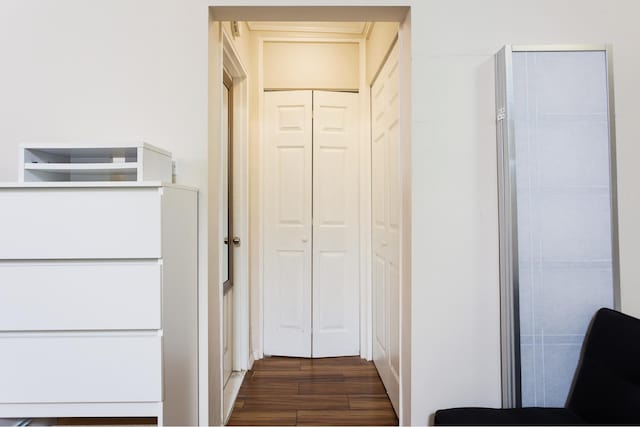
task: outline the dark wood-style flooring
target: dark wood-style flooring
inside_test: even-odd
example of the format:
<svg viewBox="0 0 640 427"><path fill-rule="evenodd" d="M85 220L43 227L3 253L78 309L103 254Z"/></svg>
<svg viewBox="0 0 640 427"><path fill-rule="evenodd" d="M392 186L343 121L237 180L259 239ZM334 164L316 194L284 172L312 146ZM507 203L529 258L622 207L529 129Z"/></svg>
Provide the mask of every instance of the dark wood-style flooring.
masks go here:
<svg viewBox="0 0 640 427"><path fill-rule="evenodd" d="M379 376L372 362L368 362L358 357L310 359L279 357L270 357L255 362L252 370L247 372L230 418L227 425L353 425L398 425L398 420Z"/></svg>

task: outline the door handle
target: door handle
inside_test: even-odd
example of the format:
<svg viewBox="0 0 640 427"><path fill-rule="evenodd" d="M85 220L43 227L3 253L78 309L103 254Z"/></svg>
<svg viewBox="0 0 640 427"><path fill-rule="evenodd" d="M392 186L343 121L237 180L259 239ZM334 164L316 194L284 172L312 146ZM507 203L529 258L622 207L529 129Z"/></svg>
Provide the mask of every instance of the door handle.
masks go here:
<svg viewBox="0 0 640 427"><path fill-rule="evenodd" d="M223 240L224 244L227 245L228 245L229 241L228 237L225 237Z"/></svg>
<svg viewBox="0 0 640 427"><path fill-rule="evenodd" d="M304 243L308 242L308 238L305 236L302 237L302 242Z"/></svg>
<svg viewBox="0 0 640 427"><path fill-rule="evenodd" d="M235 236L234 236L232 240L233 244L237 246L240 245L240 241L241 242L239 237Z"/></svg>
<svg viewBox="0 0 640 427"><path fill-rule="evenodd" d="M387 241L382 241L381 244L382 247L386 247L387 245Z"/></svg>

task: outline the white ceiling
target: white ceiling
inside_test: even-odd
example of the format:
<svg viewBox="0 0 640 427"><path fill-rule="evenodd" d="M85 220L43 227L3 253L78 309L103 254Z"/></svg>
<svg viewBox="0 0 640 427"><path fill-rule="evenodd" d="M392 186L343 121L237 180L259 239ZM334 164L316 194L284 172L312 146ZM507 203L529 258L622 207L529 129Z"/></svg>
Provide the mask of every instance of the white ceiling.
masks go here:
<svg viewBox="0 0 640 427"><path fill-rule="evenodd" d="M265 21L251 21L246 23L251 31L277 31L284 32L288 31L303 32L326 33L348 34L355 35L364 35L368 28L368 23L364 22L287 22Z"/></svg>

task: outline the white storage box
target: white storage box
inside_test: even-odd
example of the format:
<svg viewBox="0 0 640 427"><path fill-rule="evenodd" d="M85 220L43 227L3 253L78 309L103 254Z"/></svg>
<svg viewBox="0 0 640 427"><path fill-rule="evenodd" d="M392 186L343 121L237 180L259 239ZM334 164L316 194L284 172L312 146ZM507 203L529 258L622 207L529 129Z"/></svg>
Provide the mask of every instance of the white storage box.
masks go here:
<svg viewBox="0 0 640 427"><path fill-rule="evenodd" d="M86 181L158 181L166 183L172 183L172 162L171 153L146 143L145 142L103 145L75 144L57 144L53 145L35 144L23 144L20 148L20 169L19 178L20 182L54 182L67 181L71 182Z"/></svg>

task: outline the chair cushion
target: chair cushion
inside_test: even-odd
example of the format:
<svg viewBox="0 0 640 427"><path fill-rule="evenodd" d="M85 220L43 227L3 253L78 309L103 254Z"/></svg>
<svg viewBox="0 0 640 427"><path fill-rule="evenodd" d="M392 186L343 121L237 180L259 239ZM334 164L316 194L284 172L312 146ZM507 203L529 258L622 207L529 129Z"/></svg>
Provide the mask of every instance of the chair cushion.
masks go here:
<svg viewBox="0 0 640 427"><path fill-rule="evenodd" d="M568 404L569 409L591 424L625 424L640 425L640 320L609 309L600 309L594 318L583 347L583 354Z"/></svg>
<svg viewBox="0 0 640 427"><path fill-rule="evenodd" d="M529 408L500 409L480 408L459 408L440 410L435 413L434 425L483 426L487 426L491 425L498 426L506 425L519 426L536 425L540 426L547 425L585 425L584 421L567 409L561 408L544 408L533 407Z"/></svg>

